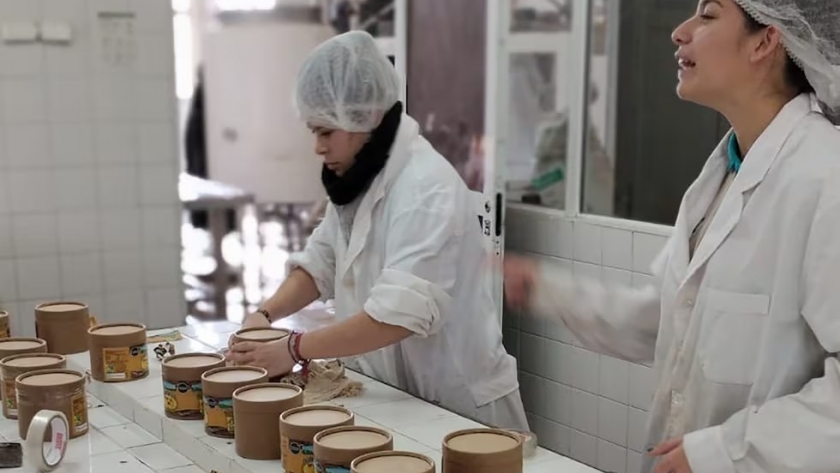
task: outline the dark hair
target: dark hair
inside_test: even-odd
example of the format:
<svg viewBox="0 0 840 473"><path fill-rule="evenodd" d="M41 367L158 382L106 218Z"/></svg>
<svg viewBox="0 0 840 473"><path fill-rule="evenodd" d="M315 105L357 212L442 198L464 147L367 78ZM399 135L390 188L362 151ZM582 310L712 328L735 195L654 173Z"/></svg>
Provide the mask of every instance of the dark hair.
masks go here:
<svg viewBox="0 0 840 473"><path fill-rule="evenodd" d="M785 81L799 93L805 93L814 92L813 86L809 82L803 70L791 58L788 54L785 69ZM745 19L747 29L751 32L757 32L767 27L745 12L743 12Z"/></svg>

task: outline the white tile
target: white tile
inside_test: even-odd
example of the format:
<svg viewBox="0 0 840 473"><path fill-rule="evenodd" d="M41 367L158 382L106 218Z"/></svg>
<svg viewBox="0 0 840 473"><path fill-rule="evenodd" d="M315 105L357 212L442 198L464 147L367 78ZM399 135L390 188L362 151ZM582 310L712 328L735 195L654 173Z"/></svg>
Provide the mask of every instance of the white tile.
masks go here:
<svg viewBox="0 0 840 473"><path fill-rule="evenodd" d="M6 123L34 123L46 121L46 88L44 82L39 79L28 78L7 80L2 83L4 107L4 115Z"/></svg>
<svg viewBox="0 0 840 473"><path fill-rule="evenodd" d="M599 409L598 420L599 424L598 433L598 437L620 446L627 446L628 416L628 406L603 398L599 398Z"/></svg>
<svg viewBox="0 0 840 473"><path fill-rule="evenodd" d="M51 159L55 166L60 167L67 167L91 165L95 162L93 150L93 136L90 124L82 122L76 122L74 123L59 123L51 126Z"/></svg>
<svg viewBox="0 0 840 473"><path fill-rule="evenodd" d="M575 347L574 351L575 355L574 362L574 370L572 374L572 384L571 386L594 394L598 392L600 355L585 349Z"/></svg>
<svg viewBox="0 0 840 473"><path fill-rule="evenodd" d="M595 436L598 434L598 397L583 391L572 389L572 420L571 427L582 432Z"/></svg>
<svg viewBox="0 0 840 473"><path fill-rule="evenodd" d="M145 322L150 328L158 328L183 325L186 317L186 309L183 291L176 286L173 287L148 290L146 293L146 310L147 310Z"/></svg>
<svg viewBox="0 0 840 473"><path fill-rule="evenodd" d="M652 276L646 274L638 273L632 273L632 288L643 289L650 285L654 282Z"/></svg>
<svg viewBox="0 0 840 473"><path fill-rule="evenodd" d="M642 454L628 450L627 449L627 454L626 473L638 473L642 471Z"/></svg>
<svg viewBox="0 0 840 473"><path fill-rule="evenodd" d="M91 40L87 32L78 30L79 23L75 23L76 27L73 47L49 47L44 52L45 69L48 76L53 79L65 78L79 79L87 76L90 69L90 52ZM82 0L46 0L59 4L63 3L70 6ZM84 16L84 7L80 10L74 10ZM89 97L85 100L90 108ZM68 18L70 14L63 17Z"/></svg>
<svg viewBox="0 0 840 473"><path fill-rule="evenodd" d="M542 422L542 436L538 438L538 442L542 445L551 450L562 455L568 455L570 451L571 433L571 429L563 425L553 422L549 419Z"/></svg>
<svg viewBox="0 0 840 473"><path fill-rule="evenodd" d="M231 459L199 441L195 445L195 457L191 458L197 465L207 471L212 471L225 472L230 471Z"/></svg>
<svg viewBox="0 0 840 473"><path fill-rule="evenodd" d="M92 210L96 205L96 178L93 167L85 167L62 169L57 169L54 174L55 184L55 189L56 207L59 211L82 210Z"/></svg>
<svg viewBox="0 0 840 473"><path fill-rule="evenodd" d="M428 450L428 446L424 445L401 434L393 432L392 433L394 445L394 450L399 451L408 451L418 453L422 453ZM384 426L362 416L356 414L355 421L355 426L362 426L379 428L387 430Z"/></svg>
<svg viewBox="0 0 840 473"><path fill-rule="evenodd" d="M6 130L6 152L10 169L41 168L48 166L50 162L47 135L47 127L43 124L9 125Z"/></svg>
<svg viewBox="0 0 840 473"><path fill-rule="evenodd" d="M97 294L103 292L103 284L101 254L95 252L93 253L83 253L61 256L61 268L62 290L62 294Z"/></svg>
<svg viewBox="0 0 840 473"><path fill-rule="evenodd" d="M140 168L140 191L141 203L146 204L174 204L178 202L178 173L172 165L148 165Z"/></svg>
<svg viewBox="0 0 840 473"><path fill-rule="evenodd" d="M597 282L601 282L602 278L602 267L598 265L587 263L575 261L574 264L574 274L576 278L584 278L592 280Z"/></svg>
<svg viewBox="0 0 840 473"><path fill-rule="evenodd" d="M91 210L86 211L71 211L58 214L58 241L60 251L64 254L95 251L100 248L100 235L97 212Z"/></svg>
<svg viewBox="0 0 840 473"><path fill-rule="evenodd" d="M136 27L138 32L147 33L159 33L172 28L167 26L171 24L172 11L169 2L159 1L137 0L129 0L130 10L136 13Z"/></svg>
<svg viewBox="0 0 840 473"><path fill-rule="evenodd" d="M15 217L13 221L14 243L15 252L18 257L27 257L51 255L57 254L58 249L56 220L54 214L34 214L32 215L19 215Z"/></svg>
<svg viewBox="0 0 840 473"><path fill-rule="evenodd" d="M4 168L4 154L3 147L0 145L0 170L3 170L0 173L0 214L7 214L12 212L12 202L10 194L9 176L8 175ZM3 139L2 130L0 128L0 139Z"/></svg>
<svg viewBox="0 0 840 473"><path fill-rule="evenodd" d="M153 247L159 246L168 247L181 247L180 225L181 221L181 208L174 206L163 206L161 207L146 207L142 209L143 241L143 245Z"/></svg>
<svg viewBox="0 0 840 473"><path fill-rule="evenodd" d="M173 56L169 54L164 54L172 49L172 43L166 35L154 34L142 34L137 39L137 59L134 65L134 70L136 74L147 76L154 76L168 78L173 76L174 65Z"/></svg>
<svg viewBox="0 0 840 473"><path fill-rule="evenodd" d="M90 456L100 455L122 451L123 449L109 438L96 429L90 429L88 433L90 448Z"/></svg>
<svg viewBox="0 0 840 473"><path fill-rule="evenodd" d="M577 365L577 348L570 345L563 344L560 348L560 378L559 382L571 387L575 386L576 372L578 368Z"/></svg>
<svg viewBox="0 0 840 473"><path fill-rule="evenodd" d="M533 316L527 314L519 315L520 328L522 332L535 335L542 335L545 330L545 319L541 317Z"/></svg>
<svg viewBox="0 0 840 473"><path fill-rule="evenodd" d="M597 463L597 454L598 440L594 437L572 429L571 434L571 440L570 457L578 461L591 466L595 466Z"/></svg>
<svg viewBox="0 0 840 473"><path fill-rule="evenodd" d="M602 264L607 267L615 268L625 270L629 270L633 269L633 235L632 231L627 230L604 227L602 231Z"/></svg>
<svg viewBox="0 0 840 473"><path fill-rule="evenodd" d="M30 20L39 16L43 13L42 6L43 6L40 0L34 0L30 2L22 2L15 0L0 0L0 15L6 18L17 20Z"/></svg>
<svg viewBox="0 0 840 473"><path fill-rule="evenodd" d="M628 404L629 362L605 355L601 355L599 371L599 376L600 380L598 394L602 396L623 404Z"/></svg>
<svg viewBox="0 0 840 473"><path fill-rule="evenodd" d="M167 78L157 78L139 77L135 86L136 114L140 120L166 120L174 117L176 98L174 84L172 80Z"/></svg>
<svg viewBox="0 0 840 473"><path fill-rule="evenodd" d="M53 174L51 170L21 170L8 172L9 177L8 184L10 191L12 211L16 213L49 212L55 210L54 188Z"/></svg>
<svg viewBox="0 0 840 473"><path fill-rule="evenodd" d="M646 274L650 274L651 270L651 265L666 243L667 239L661 236L635 232L633 238L633 271Z"/></svg>
<svg viewBox="0 0 840 473"><path fill-rule="evenodd" d="M170 287L179 283L181 279L180 248L175 246L169 247L143 248L143 258L144 284L147 287Z"/></svg>
<svg viewBox="0 0 840 473"><path fill-rule="evenodd" d="M556 319L546 319L545 321L544 334L548 339L568 344L572 344L575 340L575 337L562 320L558 318Z"/></svg>
<svg viewBox="0 0 840 473"><path fill-rule="evenodd" d="M130 453L136 457L142 462L156 471L179 467L190 466L192 462L168 446L163 443L131 448Z"/></svg>
<svg viewBox="0 0 840 473"><path fill-rule="evenodd" d="M105 279L105 285L108 290L118 290L133 289L141 287L142 283L142 259L140 251L109 251L104 253L103 258L103 264Z"/></svg>
<svg viewBox="0 0 840 473"><path fill-rule="evenodd" d="M55 123L75 123L91 119L89 92L89 85L82 77L74 78L60 78L52 76L48 83L49 90L47 103L49 120ZM57 48L59 49L78 49L74 48Z"/></svg>
<svg viewBox="0 0 840 473"><path fill-rule="evenodd" d="M191 466L187 466L170 469L165 470L160 473L206 473L196 466L192 465Z"/></svg>
<svg viewBox="0 0 840 473"><path fill-rule="evenodd" d="M137 174L137 168L133 165L129 164L127 165L111 165L103 166L98 169L98 198L100 208L110 209L136 207L139 201L139 180Z"/></svg>
<svg viewBox="0 0 840 473"><path fill-rule="evenodd" d="M178 161L178 149L179 141L176 136L177 131L175 122L170 121L158 121L154 122L142 123L138 127L139 149L139 162L147 164L173 163Z"/></svg>
<svg viewBox="0 0 840 473"><path fill-rule="evenodd" d="M520 394L525 410L529 412L538 413L546 403L545 398L549 393L546 389L546 380L537 376L532 375L525 372L519 372Z"/></svg>
<svg viewBox="0 0 840 473"><path fill-rule="evenodd" d="M454 416L454 414L435 405L416 399L410 399L374 406L370 406L356 409L356 412L360 415L389 428L392 428L433 421Z"/></svg>
<svg viewBox="0 0 840 473"><path fill-rule="evenodd" d="M597 467L605 472L616 473L627 473L626 467L627 451L626 449L603 440L598 441L598 458Z"/></svg>
<svg viewBox="0 0 840 473"><path fill-rule="evenodd" d="M121 425L105 428L101 432L123 448L128 448L152 444L161 442L156 438L137 425L132 423L131 424Z"/></svg>
<svg viewBox="0 0 840 473"><path fill-rule="evenodd" d="M570 260L574 258L575 250L575 241L574 222L564 217L559 218L554 226L553 242L551 254L563 258Z"/></svg>
<svg viewBox="0 0 840 473"><path fill-rule="evenodd" d="M95 88L93 94L94 110L94 117L98 120L105 120L124 121L132 119L135 114L136 102L134 98L135 92L132 81L130 76L120 77L104 74L99 74L95 79Z"/></svg>
<svg viewBox="0 0 840 473"><path fill-rule="evenodd" d="M628 408L628 442L627 446L632 450L638 452L644 452L646 449L646 434L648 415L645 411L632 407Z"/></svg>
<svg viewBox="0 0 840 473"><path fill-rule="evenodd" d="M90 409L88 415L90 425L95 428L101 430L111 427L126 425L132 422L130 419L123 416L109 407L105 406L96 408Z"/></svg>
<svg viewBox="0 0 840 473"><path fill-rule="evenodd" d="M96 122L96 134L95 147L97 160L101 163L106 164L128 164L136 162L137 150L137 138L135 128L129 124L121 123Z"/></svg>
<svg viewBox="0 0 840 473"><path fill-rule="evenodd" d="M411 439L421 443L433 449L440 449L444 438L451 432L468 429L482 428L483 426L476 422L456 416L444 419L440 419L409 426L394 428L397 432L402 434Z"/></svg>
<svg viewBox="0 0 840 473"><path fill-rule="evenodd" d="M0 55L3 61L3 67L0 71L0 75L7 77L38 77L44 72L44 48L42 44L34 44L16 45L13 47L0 44ZM22 2L18 0L13 0L10 2L5 2L22 5L30 2Z"/></svg>
<svg viewBox="0 0 840 473"><path fill-rule="evenodd" d="M602 277L604 284L619 287L632 287L632 273L629 271L611 268L603 266Z"/></svg>
<svg viewBox="0 0 840 473"><path fill-rule="evenodd" d="M563 369L567 366L563 362L564 344L553 340L545 340L545 357L546 370L545 377L557 383L562 383L565 378L564 377Z"/></svg>
<svg viewBox="0 0 840 473"><path fill-rule="evenodd" d="M13 301L17 299L17 274L14 260L6 259L0 259L0 287L4 287L4 297L3 304L8 303L10 299Z"/></svg>
<svg viewBox="0 0 840 473"><path fill-rule="evenodd" d="M60 271L58 259L53 256L51 257L43 257L20 259L17 260L18 285L18 293L20 298L24 300L32 300L56 298L60 296Z"/></svg>
<svg viewBox="0 0 840 473"><path fill-rule="evenodd" d="M547 377L547 371L546 340L542 337L523 333L520 340L521 346L520 345L521 355L519 369L542 377Z"/></svg>
<svg viewBox="0 0 840 473"><path fill-rule="evenodd" d="M101 455L91 458L91 472L96 473L102 472L139 473L155 473L150 468L144 465L129 453L124 451Z"/></svg>
<svg viewBox="0 0 840 473"><path fill-rule="evenodd" d="M544 385L546 390L545 395L545 403L547 407L547 411L545 417L550 420L565 425L571 425L572 421L572 409L573 405L572 392L572 388L561 384L550 381L545 381Z"/></svg>
<svg viewBox="0 0 840 473"><path fill-rule="evenodd" d="M575 222L574 227L574 259L577 261L600 265L602 260L602 227L582 222Z"/></svg>
<svg viewBox="0 0 840 473"><path fill-rule="evenodd" d="M140 212L132 209L126 209L122 210L101 212L100 216L100 225L103 248L106 250L136 250L140 245Z"/></svg>
<svg viewBox="0 0 840 473"><path fill-rule="evenodd" d="M84 0L42 0L44 15L49 18L60 20L68 21L77 26L82 26L87 24L87 18L85 4ZM69 48L54 48L57 49L71 49Z"/></svg>
<svg viewBox="0 0 840 473"><path fill-rule="evenodd" d="M347 398L335 399L334 402L343 407L353 410L364 407L383 404L401 400L411 399L412 397L404 392L378 382L365 382L364 387L364 396L353 398ZM349 377L353 373L348 373Z"/></svg>
<svg viewBox="0 0 840 473"><path fill-rule="evenodd" d="M0 259L11 258L15 255L13 233L12 219L8 216L0 214Z"/></svg>
<svg viewBox="0 0 840 473"><path fill-rule="evenodd" d="M39 304L43 302L43 299L39 299L35 301L24 301L18 304L17 312L18 316L15 321L15 328L17 335L25 337L36 337L34 314L34 308Z"/></svg>
<svg viewBox="0 0 840 473"><path fill-rule="evenodd" d="M628 396L629 404L634 407L645 410L649 409L652 402L656 384L655 375L652 369L638 364L630 363Z"/></svg>

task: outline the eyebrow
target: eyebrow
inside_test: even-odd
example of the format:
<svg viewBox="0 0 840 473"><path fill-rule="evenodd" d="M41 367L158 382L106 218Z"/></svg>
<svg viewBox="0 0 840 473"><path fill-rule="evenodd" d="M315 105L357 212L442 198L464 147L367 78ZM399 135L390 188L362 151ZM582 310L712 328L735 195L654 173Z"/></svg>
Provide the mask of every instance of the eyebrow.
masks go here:
<svg viewBox="0 0 840 473"><path fill-rule="evenodd" d="M721 8L723 8L723 4L718 0L701 0L698 9L701 9L706 6L712 3L718 4Z"/></svg>

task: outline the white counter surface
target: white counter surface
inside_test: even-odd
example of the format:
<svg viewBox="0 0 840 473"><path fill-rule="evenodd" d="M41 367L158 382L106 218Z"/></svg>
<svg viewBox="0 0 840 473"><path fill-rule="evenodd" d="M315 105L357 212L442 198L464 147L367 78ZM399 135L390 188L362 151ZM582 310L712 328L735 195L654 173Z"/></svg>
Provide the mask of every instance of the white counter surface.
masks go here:
<svg viewBox="0 0 840 473"><path fill-rule="evenodd" d="M149 351L150 377L133 382L106 384L93 381L88 385L90 434L70 442L67 456L55 473L153 473L198 473L215 471L219 473L277 473L281 471L279 461L258 461L243 459L235 454L233 441L208 436L203 430L203 421L173 420L165 417L160 363L156 360L150 344ZM383 428L393 433L396 449L426 454L435 460L440 471L440 446L445 435L455 430L483 427L477 423L425 402L370 378L348 371L348 376L362 382L365 388L362 395L356 398L336 399L332 402L355 411L357 425L368 425ZM192 352L213 352L226 345L229 335L239 327L226 321L193 325L179 329L185 338L174 343L177 354ZM598 470L540 448L535 456L526 460L524 472L529 473L592 473ZM0 423L0 436L7 441L19 441L16 421L4 419ZM68 356L68 368L81 371L89 370L89 353ZM24 468L5 470L11 473L30 473L35 470L25 464ZM149 334L165 333L172 330L161 330Z"/></svg>

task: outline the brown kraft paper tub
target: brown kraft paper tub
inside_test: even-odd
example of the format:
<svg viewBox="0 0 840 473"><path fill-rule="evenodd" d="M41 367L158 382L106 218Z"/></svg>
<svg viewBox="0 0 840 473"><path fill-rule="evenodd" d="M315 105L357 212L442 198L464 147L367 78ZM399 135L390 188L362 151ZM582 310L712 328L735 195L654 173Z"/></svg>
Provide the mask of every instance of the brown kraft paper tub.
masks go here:
<svg viewBox="0 0 840 473"><path fill-rule="evenodd" d="M289 410L303 405L303 392L299 387L287 384L277 383L262 383L237 389L233 395L233 404L235 423L235 448L237 455L243 458L257 460L276 460L281 458L280 437L278 422L280 415Z"/></svg>
<svg viewBox="0 0 840 473"><path fill-rule="evenodd" d="M3 411L4 416L9 419L18 419L17 393L15 381L18 376L32 371L43 370L66 369L66 359L63 355L43 353L31 353L15 355L4 358L0 361L0 371L2 371L3 387L2 391Z"/></svg>
<svg viewBox="0 0 840 473"><path fill-rule="evenodd" d="M315 470L319 472L345 472L349 473L352 462L357 458L366 454L393 450L393 436L388 432L378 428L362 426L346 426L325 430L317 434L314 438L314 444Z"/></svg>
<svg viewBox="0 0 840 473"><path fill-rule="evenodd" d="M40 353L47 353L47 342L38 338L30 338L16 337L14 338L8 338L0 340L0 360L10 356L21 354Z"/></svg>
<svg viewBox="0 0 840 473"><path fill-rule="evenodd" d="M71 439L84 435L88 432L88 420L87 403L85 387L86 379L82 373L70 370L39 370L20 375L15 382L18 395L19 434L22 439L26 439L26 435L32 419L38 412L45 409L58 411L64 413L68 421L69 434Z"/></svg>
<svg viewBox="0 0 840 473"><path fill-rule="evenodd" d="M443 442L442 473L523 473L523 458L522 439L513 433L496 429L470 429L451 433L445 437Z"/></svg>
<svg viewBox="0 0 840 473"><path fill-rule="evenodd" d="M0 310L0 338L7 338L11 336L10 328L9 323L9 312L2 310Z"/></svg>
<svg viewBox="0 0 840 473"><path fill-rule="evenodd" d="M164 393L165 413L168 418L187 420L202 420L204 415L201 377L205 372L225 365L225 359L223 355L214 353L188 353L169 357L162 362L162 374Z"/></svg>
<svg viewBox="0 0 840 473"><path fill-rule="evenodd" d="M256 342L269 342L279 340L288 337L290 333L288 330L277 328L261 327L252 327L238 330L232 337L232 343L247 342L245 341Z"/></svg>
<svg viewBox="0 0 840 473"><path fill-rule="evenodd" d="M78 302L50 302L38 305L35 310L36 328L36 336L45 340L50 352L65 355L80 353L88 351L88 331L91 325L88 306Z"/></svg>
<svg viewBox="0 0 840 473"><path fill-rule="evenodd" d="M210 370L202 375L202 385L205 432L209 435L222 438L234 438L235 432L235 422L233 406L233 394L237 389L250 385L268 382L268 374L265 369L251 366L241 366L239 367L223 367Z"/></svg>
<svg viewBox="0 0 840 473"><path fill-rule="evenodd" d="M360 457L353 461L351 468L351 473L435 473L436 468L433 460L427 456L411 452L393 451L386 451L367 454Z"/></svg>
<svg viewBox="0 0 840 473"><path fill-rule="evenodd" d="M282 462L283 467L287 473L314 473L314 438L319 432L331 428L355 425L355 416L353 412L337 406L306 406L287 411L280 416L279 422L281 438Z"/></svg>
<svg viewBox="0 0 840 473"><path fill-rule="evenodd" d="M147 349L146 344L147 336L145 326L141 324L123 323L119 324L106 324L93 327L88 330L88 342L90 349L91 372L93 379L102 382L120 382L131 381L147 377L149 373Z"/></svg>

